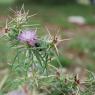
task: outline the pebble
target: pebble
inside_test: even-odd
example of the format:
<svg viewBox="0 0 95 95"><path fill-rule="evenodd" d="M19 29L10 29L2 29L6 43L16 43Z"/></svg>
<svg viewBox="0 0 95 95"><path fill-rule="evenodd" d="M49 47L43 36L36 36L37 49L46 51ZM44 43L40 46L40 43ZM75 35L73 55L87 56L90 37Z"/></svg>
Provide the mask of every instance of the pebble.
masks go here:
<svg viewBox="0 0 95 95"><path fill-rule="evenodd" d="M79 25L85 25L86 23L86 21L84 17L80 16L69 16L68 18L68 22L73 23Z"/></svg>

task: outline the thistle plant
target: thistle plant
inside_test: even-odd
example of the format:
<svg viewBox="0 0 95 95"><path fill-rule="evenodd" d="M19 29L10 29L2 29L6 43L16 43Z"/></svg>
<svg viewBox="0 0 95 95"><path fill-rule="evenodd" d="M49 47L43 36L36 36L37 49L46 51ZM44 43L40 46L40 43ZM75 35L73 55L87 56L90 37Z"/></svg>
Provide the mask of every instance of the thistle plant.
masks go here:
<svg viewBox="0 0 95 95"><path fill-rule="evenodd" d="M34 95L35 89L37 89L40 91L44 91L49 94L47 95L93 95L93 94L89 92L91 94L86 94L86 91L88 90L81 91L79 85L82 84L83 84L77 77L77 76L74 77L70 76L66 76L60 72L58 70L63 67L62 66L58 58L59 54L59 52L57 46L58 43L69 39L62 39L64 40L58 39L57 35L53 37L51 35L47 27L46 29L49 35L47 36L49 37L38 37L40 36L36 33L38 32L37 27L35 24L28 24L28 21L30 21L31 17L35 15L30 15L29 17L29 11L26 12L24 8L24 6L23 5L20 11L15 11L11 9L14 15L11 17L6 22L5 33L4 37L5 36L9 42L11 46L11 48L15 49L16 54L12 63L13 64L10 64L11 67L10 74L6 83L5 88L3 88L3 91L8 92L4 89L9 88L7 89L12 90L22 87L24 91L27 95L30 93L29 90L33 93L29 95ZM89 85L88 84L89 89L91 86L91 91L93 90L95 82L95 77L92 78L94 79L87 81ZM52 64L51 63L52 59L53 59L56 58L59 66L57 67ZM85 87L87 87L86 85Z"/></svg>
<svg viewBox="0 0 95 95"><path fill-rule="evenodd" d="M27 85L25 84L30 85L32 89L37 88L39 85L39 79L43 77L48 78L46 77L51 77L54 75L49 75L49 73L53 70L49 68L54 68L52 69L57 70L57 68L50 64L52 58L57 57L58 54L56 53L57 47L55 49L55 44L56 44L55 40L54 40L49 37L47 38L49 39L45 39L45 37L39 37L37 34L37 28L34 28L35 24L30 25L29 23L28 25L29 17L30 19L33 15L32 16L28 16L29 11L25 12L24 6L23 5L20 11L15 11L11 9L13 11L14 15L13 17L10 17L10 19L6 21L5 34L5 35L11 46L11 47L15 49L16 53L16 54L12 63L13 64L10 64L12 68L11 69L11 74L13 75L13 79L12 84L16 82L16 85L14 86L20 87L18 86ZM11 84L9 79L9 85ZM11 88L13 88L12 86Z"/></svg>

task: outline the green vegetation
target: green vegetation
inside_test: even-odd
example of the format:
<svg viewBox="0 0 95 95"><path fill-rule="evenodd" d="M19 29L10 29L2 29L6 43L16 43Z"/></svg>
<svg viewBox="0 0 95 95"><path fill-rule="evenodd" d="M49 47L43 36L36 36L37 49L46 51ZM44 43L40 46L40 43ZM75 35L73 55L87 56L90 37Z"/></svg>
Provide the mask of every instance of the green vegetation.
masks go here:
<svg viewBox="0 0 95 95"><path fill-rule="evenodd" d="M77 25L70 24L68 21L68 16L74 16L72 15L79 16L83 16L86 20L87 24L94 25L95 23L94 12L95 12L94 8L95 10L95 6L86 6L74 4L75 5L66 5L56 6L40 5L25 5L27 11L28 8L32 14L37 13L37 15L33 17L33 20L38 23L40 24L44 24L46 23L58 25L64 28L75 28L76 26ZM6 15L7 15L9 7L11 8L13 6L9 6L6 8L7 7L3 8L5 7L2 8L1 6L0 11L1 9L0 13L3 15L2 13L2 9L6 11L3 11L5 14ZM16 7L12 8L15 9L15 8Z"/></svg>
<svg viewBox="0 0 95 95"><path fill-rule="evenodd" d="M47 30L43 29L45 25L49 25L48 29L49 28L51 29L53 25L53 29L56 28L56 29L60 28L61 33L63 36L65 29L67 29L72 33L76 35L72 37L72 39L65 44L67 46L62 46L66 48L65 50L64 48L63 54L64 56L59 56L59 60L63 67L65 68L69 68L70 65L71 67L73 63L75 63L77 64L76 58L78 57L80 59L81 59L83 67L85 64L85 67L89 70L94 71L95 69L94 63L95 59L95 34L94 27L92 31L92 28L95 24L95 20L94 15L95 9L94 11L95 6L91 6L73 5L55 6L36 5L26 5L26 10L29 9L30 11L30 15L32 12L32 14L36 13L38 14L31 18L33 18L32 23L37 24L39 24L38 29L39 33L38 34L42 35L41 36L46 32L43 32ZM0 68L1 70L6 69L7 66L8 68L8 64L6 64L11 62L10 60L12 59L13 62L13 55L15 55L15 52L10 49L9 44L8 42L3 39L0 38ZM68 19L69 16L73 16L71 15L83 16L86 20L87 24L90 29L89 32L87 29L87 31L82 27L80 27L76 25L69 23L67 19ZM56 83L56 85L54 81L53 87L54 85L54 84L61 89L62 84L65 84L63 87L64 88L67 90L69 89L67 85L64 83L65 79L60 80L60 84L61 82L60 86L57 79ZM7 16L8 14L8 10L9 6L5 7L0 8L0 12L2 16ZM73 56L75 53L76 55L74 59L70 59L69 56L66 56L69 52L72 52ZM56 68L58 64L57 59L53 59L55 60L52 60L52 63ZM3 19L2 22L0 22L1 25L0 26L3 26L5 22L5 19ZM87 93L86 92L82 94L79 95L90 95L91 92ZM54 95L56 95L57 92L56 91L52 91L52 88L51 90ZM22 83L21 81L18 81L18 84L13 87L16 88L18 87L15 87L19 85L19 82ZM2 90L6 91L9 90L5 88ZM64 91L62 91L67 93L71 91L71 88L70 91ZM61 94L60 93L60 91L59 91L57 95ZM90 85L89 88L91 88L92 85ZM51 79L47 81L52 81ZM51 86L47 83L48 85L46 86ZM10 80L9 78L8 83ZM13 9L15 9L14 6ZM10 85L7 83L6 83L6 84ZM1 92L0 95L2 95ZM78 28L78 33L77 31ZM64 77L59 77L62 78ZM42 82L44 82L43 80ZM2 11L3 10L5 11ZM54 31L55 33L55 30ZM56 31L57 33L57 30ZM74 31L71 31L72 30ZM13 79L13 76L12 77Z"/></svg>
<svg viewBox="0 0 95 95"><path fill-rule="evenodd" d="M43 5L41 4L49 5L47 4L54 5L60 5L58 4L62 5L70 3L76 3L76 0L71 0L73 1L67 0L39 0L41 1L37 0L26 0L28 1L24 0L19 0L21 1L18 0L15 2L20 3L24 3L22 2L27 3L34 3L39 4Z"/></svg>
<svg viewBox="0 0 95 95"><path fill-rule="evenodd" d="M54 26L56 29L56 26L60 27L63 30L60 30L64 32L64 29L71 29L71 30L79 27L73 24L70 24L67 20L68 16L76 15L80 15L84 17L85 17L85 18L87 22L87 24L92 25L94 25L95 24L94 13L95 10L94 9L95 7L93 6L88 6L76 5L72 5L56 6L52 6L36 5L25 5L27 11L28 8L30 11L30 15L32 12L32 14L36 13L38 14L33 17L31 18L33 18L32 23L33 23L37 24L36 23L40 25L39 28L40 28L39 31L42 31L40 35L43 35L41 34L45 33L42 27L41 29L40 26L44 27L46 25L44 24L56 25ZM89 51L89 56L94 59L95 54L94 53L93 51L95 46L94 47L94 42L92 38L92 35L94 39L94 33L90 31L89 32L88 37L86 34L88 33L84 33L83 34L85 34L85 36L86 37L82 36L81 36L82 34L81 32L81 35L78 35L78 37L74 38L75 39L70 41L70 46L67 47L71 48L75 48L77 52L81 52L81 51L83 52L88 49ZM8 54L8 49L4 42L3 43L1 39L0 41L0 55L4 54L4 56L0 57L0 62L3 63L3 62L6 63L3 61L6 61L6 57L3 57L8 55L7 52ZM9 13L8 10L9 7L8 6L6 7L3 6L3 9L1 6L0 10L1 10L0 12L2 15L3 16L7 15ZM1 24L1 26L4 25L5 20L5 18ZM68 64L67 60L66 63L67 64ZM50 29L52 27L51 25ZM78 32L75 30L74 30L74 31ZM64 61L63 63L65 64ZM3 10L5 11L2 11Z"/></svg>
<svg viewBox="0 0 95 95"><path fill-rule="evenodd" d="M57 25L59 27L63 30L60 30L64 32L64 29L71 29L71 30L79 27L73 24L70 24L67 20L68 16L76 15L80 15L84 17L85 17L85 18L87 22L87 24L92 25L94 25L95 23L94 15L95 9L94 11L95 6L88 6L76 5L72 5L56 6L52 6L36 5L25 5L27 11L28 8L30 11L30 15L32 12L32 14L36 13L38 14L33 17L32 23L39 24L39 25L44 27L44 26L48 24L52 25L56 25L54 27L56 28ZM94 42L95 41L91 40L94 33L92 34L91 30L90 32L89 30L89 35L92 35L91 37L87 36L85 32L85 34L87 37L82 36L81 38L81 34L79 37L74 38L74 40L71 40L70 42L71 46L70 44L69 48L75 48L77 52L78 51L85 51L85 47L87 49L94 50ZM5 56L6 56L6 49L8 52L8 48L5 46L4 42L3 44L1 39L0 41L0 53L2 56L2 52L4 52ZM0 13L3 15L1 16L7 16L8 12L9 14L8 9L9 7L8 6L6 7L3 6L3 9L1 6L0 11L1 9ZM88 56L90 56L94 59L95 54L90 51L90 55ZM6 58L5 60L6 57L0 57L1 61L2 64L3 59L5 62ZM41 36L44 32L44 31L41 27L39 30L40 31L42 31ZM1 21L3 21L0 26L4 25L5 20L5 19ZM51 25L50 29L52 27ZM75 30L74 30L74 31L78 32ZM13 9L15 9L14 7ZM5 11L2 11L3 10Z"/></svg>

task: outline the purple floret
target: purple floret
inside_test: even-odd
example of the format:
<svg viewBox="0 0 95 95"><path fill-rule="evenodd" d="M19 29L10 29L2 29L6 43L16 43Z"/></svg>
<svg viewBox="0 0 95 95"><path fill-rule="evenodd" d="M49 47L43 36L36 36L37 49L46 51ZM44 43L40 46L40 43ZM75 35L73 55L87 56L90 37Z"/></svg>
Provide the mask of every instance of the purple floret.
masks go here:
<svg viewBox="0 0 95 95"><path fill-rule="evenodd" d="M35 46L35 45L37 42L37 37L36 33L32 30L24 30L26 31L22 31L22 33L18 35L18 40L20 40L22 42L27 42L29 45L34 46Z"/></svg>

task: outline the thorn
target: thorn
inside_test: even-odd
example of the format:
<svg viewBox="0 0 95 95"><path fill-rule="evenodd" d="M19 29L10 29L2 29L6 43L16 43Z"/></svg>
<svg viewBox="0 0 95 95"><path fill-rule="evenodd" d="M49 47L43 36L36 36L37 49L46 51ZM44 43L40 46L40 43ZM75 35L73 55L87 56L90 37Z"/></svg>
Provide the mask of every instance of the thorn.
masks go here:
<svg viewBox="0 0 95 95"><path fill-rule="evenodd" d="M35 14L28 16L28 18L32 17L38 14L39 13L35 13Z"/></svg>
<svg viewBox="0 0 95 95"><path fill-rule="evenodd" d="M59 55L59 52L57 47L54 43L54 46L56 50L57 55Z"/></svg>
<svg viewBox="0 0 95 95"><path fill-rule="evenodd" d="M61 42L71 40L71 38L70 39L66 39L58 40Z"/></svg>
<svg viewBox="0 0 95 95"><path fill-rule="evenodd" d="M53 39L51 34L50 33L49 29L46 27L45 27L49 35L51 40Z"/></svg>
<svg viewBox="0 0 95 95"><path fill-rule="evenodd" d="M60 31L59 28L55 36L56 38L57 36L58 35Z"/></svg>

